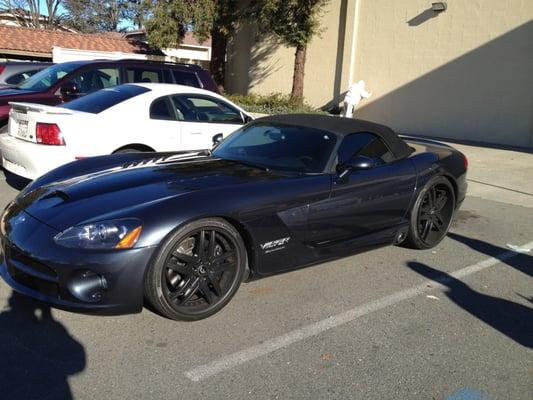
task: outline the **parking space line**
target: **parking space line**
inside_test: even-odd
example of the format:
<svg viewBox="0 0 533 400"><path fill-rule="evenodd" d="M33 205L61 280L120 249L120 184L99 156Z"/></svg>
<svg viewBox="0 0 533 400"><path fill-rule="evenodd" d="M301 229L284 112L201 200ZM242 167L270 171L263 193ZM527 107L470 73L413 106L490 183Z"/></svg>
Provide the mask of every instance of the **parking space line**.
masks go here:
<svg viewBox="0 0 533 400"><path fill-rule="evenodd" d="M426 281L413 287L399 291L374 301L367 303L344 312L294 330L283 335L267 340L260 344L252 346L195 368L185 372L185 376L194 382L198 382L283 348L328 330L345 324L372 313L432 290L445 288L444 284L452 278L446 277ZM511 250L448 274L454 278L458 279L481 271L520 254ZM522 248L533 249L533 241L521 246Z"/></svg>

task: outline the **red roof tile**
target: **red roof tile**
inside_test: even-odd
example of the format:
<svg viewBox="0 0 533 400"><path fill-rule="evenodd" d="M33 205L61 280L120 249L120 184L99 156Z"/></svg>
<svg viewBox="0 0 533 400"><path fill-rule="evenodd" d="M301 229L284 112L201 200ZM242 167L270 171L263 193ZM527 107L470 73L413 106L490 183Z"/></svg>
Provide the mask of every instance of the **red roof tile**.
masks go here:
<svg viewBox="0 0 533 400"><path fill-rule="evenodd" d="M74 49L100 51L116 51L128 53L145 53L150 52L145 44L123 38L118 38L103 34L85 34L17 27L0 26L0 53L2 49L42 53L51 53L54 46L65 48Z"/></svg>

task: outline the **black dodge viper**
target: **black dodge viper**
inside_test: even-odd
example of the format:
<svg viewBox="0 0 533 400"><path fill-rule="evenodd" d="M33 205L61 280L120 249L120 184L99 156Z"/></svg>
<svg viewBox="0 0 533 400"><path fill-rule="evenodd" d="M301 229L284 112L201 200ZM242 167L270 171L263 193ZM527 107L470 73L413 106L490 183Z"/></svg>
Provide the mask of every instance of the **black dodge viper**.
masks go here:
<svg viewBox="0 0 533 400"><path fill-rule="evenodd" d="M447 145L424 139L401 137L387 127L366 121L316 115L281 115L258 119L244 126L210 150L185 153L133 153L91 158L67 164L41 177L26 187L6 209L0 221L0 237L3 256L0 260L0 274L13 289L61 308L94 313L119 313L140 312L146 300L163 315L173 319L196 320L216 313L228 303L243 281L346 256L381 245L400 244L419 249L430 249L445 237L455 212L465 197L467 161L465 156Z"/></svg>

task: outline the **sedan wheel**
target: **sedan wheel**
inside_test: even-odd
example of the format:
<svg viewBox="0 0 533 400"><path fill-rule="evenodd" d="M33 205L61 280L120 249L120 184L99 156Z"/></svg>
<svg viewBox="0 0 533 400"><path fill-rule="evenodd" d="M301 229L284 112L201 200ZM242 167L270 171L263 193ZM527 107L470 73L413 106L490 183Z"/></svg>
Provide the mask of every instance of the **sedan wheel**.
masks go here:
<svg viewBox="0 0 533 400"><path fill-rule="evenodd" d="M172 319L195 320L210 316L226 305L237 290L244 274L246 259L246 251L240 236L233 226L220 219L204 219L192 223L180 229L166 244L148 274L146 282L146 295L155 308L164 315Z"/></svg>
<svg viewBox="0 0 533 400"><path fill-rule="evenodd" d="M408 247L412 247L420 249L428 249L434 247L444 238L448 231L452 221L455 209L455 198L454 191L449 181L443 177L436 177L428 182L421 191L412 210L409 233L405 243Z"/></svg>

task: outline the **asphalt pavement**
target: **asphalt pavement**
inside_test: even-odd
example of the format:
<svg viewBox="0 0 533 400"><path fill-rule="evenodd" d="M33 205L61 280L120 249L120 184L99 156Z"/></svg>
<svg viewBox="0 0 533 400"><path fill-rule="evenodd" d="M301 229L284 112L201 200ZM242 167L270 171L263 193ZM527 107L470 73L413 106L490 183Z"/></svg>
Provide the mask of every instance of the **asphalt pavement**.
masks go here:
<svg viewBox="0 0 533 400"><path fill-rule="evenodd" d="M96 317L60 311L13 294L8 285L0 282L0 398L5 399L189 399L449 399L533 399L533 196L528 193L531 180L519 185L516 175L533 166L533 154L517 153L521 161L511 168L513 178L498 177L476 165L491 164L485 157L473 161L473 188L459 212L448 237L434 250L420 251L390 247L244 284L225 310L208 319L192 323L172 322L146 309L140 314L115 317ZM0 208L15 196L20 182L0 180ZM497 162L507 162L513 154L499 150Z"/></svg>

